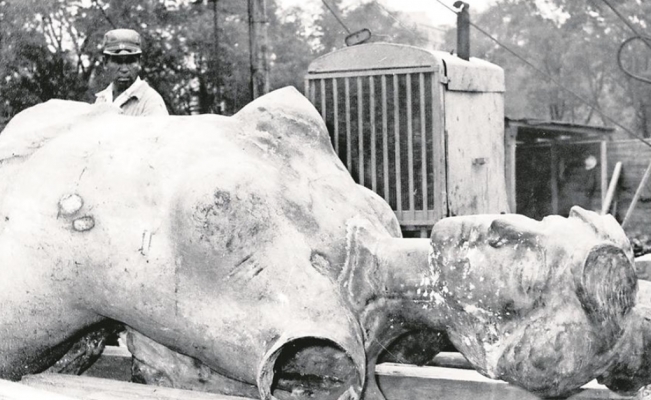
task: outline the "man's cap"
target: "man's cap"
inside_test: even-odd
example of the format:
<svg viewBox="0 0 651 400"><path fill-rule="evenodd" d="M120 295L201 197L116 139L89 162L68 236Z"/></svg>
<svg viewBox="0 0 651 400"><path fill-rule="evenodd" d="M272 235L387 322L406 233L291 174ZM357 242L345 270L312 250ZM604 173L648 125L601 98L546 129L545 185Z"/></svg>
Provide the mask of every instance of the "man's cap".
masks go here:
<svg viewBox="0 0 651 400"><path fill-rule="evenodd" d="M128 29L115 29L105 32L103 44L103 53L109 55L134 55L142 53L141 44L141 39L139 33L134 30Z"/></svg>

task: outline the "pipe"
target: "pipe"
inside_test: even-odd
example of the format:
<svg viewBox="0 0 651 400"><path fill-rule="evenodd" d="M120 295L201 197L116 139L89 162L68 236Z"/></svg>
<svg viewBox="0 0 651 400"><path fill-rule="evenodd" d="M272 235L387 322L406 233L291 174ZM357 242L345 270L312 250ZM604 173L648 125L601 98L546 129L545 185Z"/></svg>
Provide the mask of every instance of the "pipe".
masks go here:
<svg viewBox="0 0 651 400"><path fill-rule="evenodd" d="M457 53L459 57L465 60L469 60L470 54L470 26L469 5L466 3L461 1L457 1L453 4L455 8L459 9L457 16Z"/></svg>

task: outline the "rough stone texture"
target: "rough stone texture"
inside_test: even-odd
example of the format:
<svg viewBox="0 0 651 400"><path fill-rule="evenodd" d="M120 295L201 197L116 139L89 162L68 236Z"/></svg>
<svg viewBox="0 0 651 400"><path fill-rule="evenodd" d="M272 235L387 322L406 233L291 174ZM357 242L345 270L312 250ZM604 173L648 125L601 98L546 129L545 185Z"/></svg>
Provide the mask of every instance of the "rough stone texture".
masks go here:
<svg viewBox="0 0 651 400"><path fill-rule="evenodd" d="M599 382L604 384L612 390L624 394L630 395L635 393L648 392L640 389L651 383L651 282L640 280L636 306L633 310L632 316L625 327L625 333L615 358L616 363L599 378Z"/></svg>
<svg viewBox="0 0 651 400"><path fill-rule="evenodd" d="M435 303L444 306L448 317L448 333L452 341L477 370L486 376L511 382L543 396L565 396L607 370L615 363L625 324L631 319L637 288L631 249L623 232L612 216L603 216L575 207L568 218L549 216L540 222L516 215L455 217L439 222L432 233L433 250L430 261L434 270L431 296Z"/></svg>
<svg viewBox="0 0 651 400"><path fill-rule="evenodd" d="M345 261L345 220L361 215L387 235L398 233L396 224L390 233L385 227L391 210L384 208L384 216L377 214L378 201L371 205L367 193L359 189L333 153L319 115L297 92L288 88L246 108L234 118L206 117L134 118L103 114L95 115L93 106L71 105L77 124L40 126L42 142L31 155L12 170L12 180L3 192L0 252L3 256L2 303L3 340L0 346L0 376L14 378L46 368L67 350L68 342L83 329L107 317L121 321L158 342L200 360L218 370L227 370L230 378L256 384L272 384L274 359L285 344L309 336L332 342L346 353L357 370L357 382L350 388L359 394L363 380L365 359L361 332L333 279ZM84 205L73 214L60 213L60 200L76 194ZM32 123L21 117L7 127L2 139L10 140ZM27 113L45 118L51 111L65 115L60 103L49 103ZM260 389L262 396L270 396L268 387ZM328 266L330 276L321 270Z"/></svg>
<svg viewBox="0 0 651 400"><path fill-rule="evenodd" d="M199 361L229 379L258 387L261 398L272 398L275 360L284 358L293 345L312 338L337 350L330 353L335 364L340 362L349 369L340 391L359 398L366 373L363 331L338 283L346 261L348 221L360 219L381 237L400 237L399 225L389 207L374 194L356 184L332 151L324 124L315 109L294 89L283 89L250 104L234 117L204 116L197 117L135 118L105 113L87 104L56 101L37 106L14 118L0 139L2 189L0 193L0 252L3 262L0 296L3 311L0 320L0 376L13 379L46 369L64 355L83 331L106 318L117 320L161 345Z"/></svg>
<svg viewBox="0 0 651 400"><path fill-rule="evenodd" d="M381 198L355 183L333 151L321 115L295 90L287 87L256 100L234 116L131 117L112 114L86 104L58 101L45 103L18 115L0 136L0 366L0 377L13 379L44 370L62 358L80 336L108 318L128 325L135 378L148 383L259 396L264 399L303 398L354 399L382 399L374 377L376 359L395 339L427 331L446 331L451 341L481 373L514 383L547 397L567 394L618 363L613 354L622 347L624 326L639 336L639 313L633 308L636 288L629 243L614 219L575 209L569 218L549 218L540 222L513 215L455 217L438 222L430 239L402 239L395 215ZM435 339L422 350L412 341L410 351L425 360L437 351Z"/></svg>

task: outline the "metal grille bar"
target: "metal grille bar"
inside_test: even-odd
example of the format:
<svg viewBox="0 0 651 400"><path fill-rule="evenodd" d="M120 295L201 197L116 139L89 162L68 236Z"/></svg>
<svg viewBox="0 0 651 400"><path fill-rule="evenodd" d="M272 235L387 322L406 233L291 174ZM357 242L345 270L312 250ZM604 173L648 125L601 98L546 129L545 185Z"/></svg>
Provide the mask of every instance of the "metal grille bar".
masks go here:
<svg viewBox="0 0 651 400"><path fill-rule="evenodd" d="M375 92L374 77L370 76L369 79L369 110L370 122L371 144L371 189L375 192L377 192L377 164L376 149L377 145L376 140L376 133L375 110Z"/></svg>
<svg viewBox="0 0 651 400"><path fill-rule="evenodd" d="M386 73L354 75L308 77L306 84L307 94L325 120L330 132L335 150L357 182L368 187L380 195L391 205L401 224L413 226L431 225L441 216L439 197L444 195L444 188L439 181L446 174L441 169L441 158L445 154L441 118L436 115L441 113L439 82L433 78L434 73L417 70L406 73Z"/></svg>
<svg viewBox="0 0 651 400"><path fill-rule="evenodd" d="M420 106L420 116L421 146L421 164L422 174L421 178L422 188L422 210L427 211L428 207L427 201L428 197L427 150L426 124L425 105L425 78L423 73L418 73L419 78Z"/></svg>
<svg viewBox="0 0 651 400"><path fill-rule="evenodd" d="M357 137L358 143L358 180L361 185L365 185L364 160L364 134L363 103L363 91L362 78L357 76L357 103L358 125Z"/></svg>

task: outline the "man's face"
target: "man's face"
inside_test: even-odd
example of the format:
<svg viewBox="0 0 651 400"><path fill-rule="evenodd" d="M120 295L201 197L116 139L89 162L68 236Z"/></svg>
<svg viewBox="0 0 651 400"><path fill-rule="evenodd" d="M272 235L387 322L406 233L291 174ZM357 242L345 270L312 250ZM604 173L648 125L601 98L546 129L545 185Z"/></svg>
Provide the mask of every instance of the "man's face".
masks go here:
<svg viewBox="0 0 651 400"><path fill-rule="evenodd" d="M114 85L120 92L126 90L136 80L141 68L140 59L140 55L107 55L106 65L107 67L107 71Z"/></svg>

